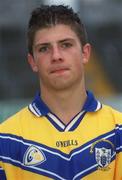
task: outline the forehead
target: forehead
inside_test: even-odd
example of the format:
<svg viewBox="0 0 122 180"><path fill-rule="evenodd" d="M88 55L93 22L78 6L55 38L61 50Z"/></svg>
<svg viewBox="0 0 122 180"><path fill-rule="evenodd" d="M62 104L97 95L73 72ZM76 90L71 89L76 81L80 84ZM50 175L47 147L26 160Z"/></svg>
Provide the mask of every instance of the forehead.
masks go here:
<svg viewBox="0 0 122 180"><path fill-rule="evenodd" d="M79 42L79 40L76 33L73 30L70 26L66 25L59 24L59 25L52 26L48 28L44 28L37 31L35 35L34 41L34 45L37 45L39 43L44 43L55 42L60 41L64 39L74 39L76 41L78 40Z"/></svg>

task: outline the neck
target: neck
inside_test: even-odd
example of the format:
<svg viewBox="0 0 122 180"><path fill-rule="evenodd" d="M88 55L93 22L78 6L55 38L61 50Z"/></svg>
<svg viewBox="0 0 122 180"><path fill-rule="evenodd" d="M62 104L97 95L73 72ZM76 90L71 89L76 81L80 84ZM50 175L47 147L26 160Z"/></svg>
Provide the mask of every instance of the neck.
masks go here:
<svg viewBox="0 0 122 180"><path fill-rule="evenodd" d="M79 88L78 88L62 91L53 91L46 89L41 88L41 97L45 103L49 107L51 111L55 114L61 119L63 123L67 124L76 114L80 112L85 102L86 98L87 97L85 88L81 87Z"/></svg>

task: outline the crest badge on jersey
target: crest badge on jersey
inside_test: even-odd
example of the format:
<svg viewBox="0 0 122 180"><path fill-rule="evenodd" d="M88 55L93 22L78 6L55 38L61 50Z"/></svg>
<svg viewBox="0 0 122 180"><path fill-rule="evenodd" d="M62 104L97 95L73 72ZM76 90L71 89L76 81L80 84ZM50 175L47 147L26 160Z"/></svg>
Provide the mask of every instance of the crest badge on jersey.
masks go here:
<svg viewBox="0 0 122 180"><path fill-rule="evenodd" d="M98 165L98 169L104 171L106 171L110 169L110 167L109 166L112 160L112 158L115 152L114 151L115 148L113 143L110 141L105 139L102 139L95 141L92 145L90 149L90 153L93 154L94 154L94 156L95 160Z"/></svg>
<svg viewBox="0 0 122 180"><path fill-rule="evenodd" d="M29 147L25 153L23 160L24 165L29 166L34 166L38 165L42 163L46 160L46 158L42 150L41 150L35 146L33 146L33 145Z"/></svg>
<svg viewBox="0 0 122 180"><path fill-rule="evenodd" d="M97 164L99 165L99 169L102 168L102 169L106 169L110 163L111 161L111 149L107 149L103 147L104 148L95 148L95 156Z"/></svg>

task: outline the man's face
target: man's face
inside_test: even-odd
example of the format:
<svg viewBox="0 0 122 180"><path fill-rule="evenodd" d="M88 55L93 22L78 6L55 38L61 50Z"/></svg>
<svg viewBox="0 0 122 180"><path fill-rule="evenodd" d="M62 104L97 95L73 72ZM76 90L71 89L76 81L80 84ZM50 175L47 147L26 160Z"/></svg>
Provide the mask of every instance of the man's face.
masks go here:
<svg viewBox="0 0 122 180"><path fill-rule="evenodd" d="M56 90L61 90L75 86L83 81L84 75L83 69L84 66L88 61L90 53L90 45L88 44L84 45L86 46L81 47L81 43L76 34L68 25L58 24L60 25L53 26L49 28L45 28L40 30L36 32L33 45L33 56L29 54L28 56L28 60L33 70L33 71L38 72L39 77L40 81L41 87L51 89L49 88Z"/></svg>

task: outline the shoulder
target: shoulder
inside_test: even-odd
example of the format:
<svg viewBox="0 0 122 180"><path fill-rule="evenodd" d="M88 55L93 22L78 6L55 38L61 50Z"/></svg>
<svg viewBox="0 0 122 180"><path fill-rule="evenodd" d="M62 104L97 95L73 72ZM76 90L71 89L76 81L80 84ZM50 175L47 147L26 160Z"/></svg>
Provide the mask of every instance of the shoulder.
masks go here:
<svg viewBox="0 0 122 180"><path fill-rule="evenodd" d="M30 110L29 112L28 107L26 107L22 109L18 112L12 116L10 117L0 124L0 133L5 133L3 132L8 133L12 133L18 131L18 130L25 119L27 119L27 116L29 119L29 115L30 117L32 113L30 113Z"/></svg>
<svg viewBox="0 0 122 180"><path fill-rule="evenodd" d="M103 114L108 117L111 117L115 122L115 123L119 124L117 123L122 124L122 112L120 112L110 106L106 105L103 104L102 109Z"/></svg>

